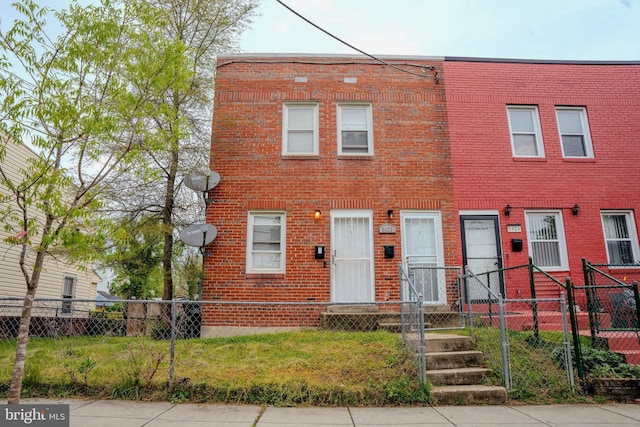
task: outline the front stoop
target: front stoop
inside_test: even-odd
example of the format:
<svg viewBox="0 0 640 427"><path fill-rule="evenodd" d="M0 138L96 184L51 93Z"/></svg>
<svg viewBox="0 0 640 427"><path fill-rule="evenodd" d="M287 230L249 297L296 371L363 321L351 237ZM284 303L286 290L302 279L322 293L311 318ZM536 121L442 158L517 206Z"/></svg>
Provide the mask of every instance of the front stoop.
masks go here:
<svg viewBox="0 0 640 427"><path fill-rule="evenodd" d="M324 329L354 331L365 331L384 330L396 333L400 333L402 329L401 316L401 312L395 312L379 311L378 307L372 304L343 304L341 305L332 305L327 307L327 311L320 313L320 327ZM437 328L456 327L460 326L460 313L450 311L449 306L425 306L424 320L426 328Z"/></svg>
<svg viewBox="0 0 640 427"><path fill-rule="evenodd" d="M507 396L505 387L487 386L481 385L489 369L483 368L484 356L482 352L474 351L470 337L448 334L426 334L425 339L427 377L432 386L431 390L436 404L443 405L466 404L505 404Z"/></svg>

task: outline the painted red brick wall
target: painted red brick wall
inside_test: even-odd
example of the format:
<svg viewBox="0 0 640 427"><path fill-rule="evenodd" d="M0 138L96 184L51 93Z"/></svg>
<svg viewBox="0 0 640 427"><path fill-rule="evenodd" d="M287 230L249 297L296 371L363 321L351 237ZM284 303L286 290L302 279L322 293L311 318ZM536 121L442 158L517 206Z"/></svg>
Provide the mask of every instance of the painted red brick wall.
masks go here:
<svg viewBox="0 0 640 427"><path fill-rule="evenodd" d="M603 263L607 262L600 209L633 209L637 226L639 221L640 195L640 65L604 65L512 63L446 61L444 69L456 206L456 211L499 209L505 266L524 264L528 258L524 208L562 208L570 271L552 273L561 280L570 275L578 284L582 282L581 258ZM507 104L537 105L539 114L545 153L544 159L515 159L512 154L506 108ZM555 106L581 106L586 108L595 158L582 160L563 159L555 113ZM640 278L638 269L611 270L628 280ZM511 252L510 238L523 238L524 250L518 253ZM508 233L505 226L510 223L522 224L522 233ZM507 203L514 207L508 219L503 212ZM570 207L579 203L580 214L574 217ZM461 244L457 252L461 259Z"/></svg>
<svg viewBox="0 0 640 427"><path fill-rule="evenodd" d="M398 262L402 259L399 211L409 209L442 211L446 264L456 264L456 219L454 215L444 88L435 77L436 71L442 76L442 63L434 59L399 59L391 62L421 76L403 73L373 61L346 57L318 57L246 56L219 57L217 73L212 135L211 168L221 175L221 183L209 193L213 201L207 210L207 221L218 228L217 239L206 248L212 254L205 258L204 300L269 301L330 301L330 210L335 209L369 209L373 211L375 271L375 300L399 300ZM256 209L286 210L286 273L281 275L246 274L247 212ZM371 101L373 115L374 157L340 158L337 153L336 108L340 101ZM319 102L319 155L302 158L282 157L282 122L284 101L307 101ZM390 222L386 212L391 209L396 213L391 221L396 227L397 234L378 234L378 226ZM326 246L326 262L314 259L314 245ZM384 259L383 245L395 245L395 259ZM345 83L344 77L357 77L357 83ZM315 221L313 212L321 209L322 217ZM295 77L307 77L307 82L295 83Z"/></svg>

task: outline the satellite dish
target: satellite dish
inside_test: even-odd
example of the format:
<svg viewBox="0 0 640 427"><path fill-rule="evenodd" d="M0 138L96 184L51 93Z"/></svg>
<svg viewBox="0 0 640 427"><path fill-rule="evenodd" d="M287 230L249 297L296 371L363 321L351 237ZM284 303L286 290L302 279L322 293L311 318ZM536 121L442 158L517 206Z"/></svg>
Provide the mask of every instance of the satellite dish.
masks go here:
<svg viewBox="0 0 640 427"><path fill-rule="evenodd" d="M197 192L205 192L215 187L220 181L220 175L213 171L209 170L201 174L196 174L198 173L191 174L185 177L185 185L189 188Z"/></svg>
<svg viewBox="0 0 640 427"><path fill-rule="evenodd" d="M203 247L213 241L217 235L217 231L216 227L210 224L194 224L180 231L179 236L181 241L190 246L199 247Z"/></svg>

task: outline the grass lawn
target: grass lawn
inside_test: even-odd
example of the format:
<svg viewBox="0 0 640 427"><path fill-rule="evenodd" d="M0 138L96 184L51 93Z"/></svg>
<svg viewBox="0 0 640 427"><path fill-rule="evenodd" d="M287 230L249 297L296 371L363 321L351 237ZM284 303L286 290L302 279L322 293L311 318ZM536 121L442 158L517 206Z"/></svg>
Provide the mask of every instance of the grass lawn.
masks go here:
<svg viewBox="0 0 640 427"><path fill-rule="evenodd" d="M429 403L428 389L419 385L413 357L403 348L399 335L382 332L366 332L362 333L306 330L297 332L209 339L181 339L176 342L173 383L169 383L170 367L170 346L168 341L157 341L147 337L81 337L31 338L29 342L22 396L69 396L78 395L95 397L203 402L230 402L281 405L404 405ZM6 395L10 380L15 348L15 340L1 340L0 345L0 393Z"/></svg>

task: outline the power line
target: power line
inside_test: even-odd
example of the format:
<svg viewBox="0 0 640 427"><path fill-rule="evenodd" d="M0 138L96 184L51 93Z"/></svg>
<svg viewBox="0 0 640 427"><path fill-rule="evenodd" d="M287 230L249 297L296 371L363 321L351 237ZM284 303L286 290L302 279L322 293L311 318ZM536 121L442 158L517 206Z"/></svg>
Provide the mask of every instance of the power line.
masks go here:
<svg viewBox="0 0 640 427"><path fill-rule="evenodd" d="M428 77L427 75L411 72L413 71L406 70L394 65L389 63L366 52L350 44L317 25L305 17L300 14L280 0L275 0L280 4L294 14L309 24L328 35L339 42L360 53L372 59L392 68L405 73L420 77ZM433 70L435 68L433 66L429 66L424 68Z"/></svg>

